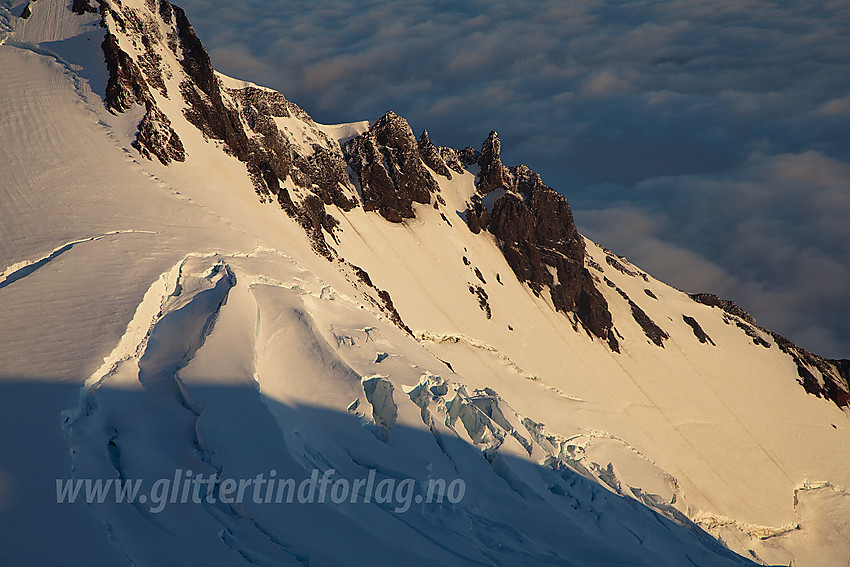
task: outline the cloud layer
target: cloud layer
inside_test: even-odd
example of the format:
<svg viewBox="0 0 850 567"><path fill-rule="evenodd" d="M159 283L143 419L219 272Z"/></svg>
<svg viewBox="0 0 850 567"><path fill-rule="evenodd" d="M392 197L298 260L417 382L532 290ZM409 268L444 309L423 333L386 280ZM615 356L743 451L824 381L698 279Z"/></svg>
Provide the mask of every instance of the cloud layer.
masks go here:
<svg viewBox="0 0 850 567"><path fill-rule="evenodd" d="M324 123L374 119L390 108L407 117L416 131L427 127L436 143L458 147L480 144L491 128L500 131L505 163L527 163L572 200L578 222L592 235L668 282L690 290L709 290L736 299L762 322L817 352L850 358L850 333L844 321L850 316L848 225L850 185L850 9L843 1L696 0L609 2L598 0L474 1L470 2L375 0L353 3L330 0L244 0L236 4L219 0L182 0L220 71L279 89Z"/></svg>
<svg viewBox="0 0 850 567"><path fill-rule="evenodd" d="M850 223L846 222L850 206L850 166L815 151L800 154L754 155L742 166L722 175L655 178L639 183L627 199L619 199L616 190L607 190L608 198L599 194L598 207L578 214L587 235L606 241L616 250L628 250L628 254L652 274L664 274L681 288L692 291L707 290L733 299L756 315L762 325L785 334L813 350L838 356L847 353L846 338L850 283Z"/></svg>

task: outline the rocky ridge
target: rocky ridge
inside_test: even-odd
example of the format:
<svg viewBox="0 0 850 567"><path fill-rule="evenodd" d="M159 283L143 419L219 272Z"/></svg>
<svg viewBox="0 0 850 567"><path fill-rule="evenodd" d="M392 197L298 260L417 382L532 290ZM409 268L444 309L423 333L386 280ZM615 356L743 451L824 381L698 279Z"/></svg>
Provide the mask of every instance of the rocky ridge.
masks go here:
<svg viewBox="0 0 850 567"><path fill-rule="evenodd" d="M261 201L275 201L304 228L317 252L330 260L341 260L333 247L338 222L327 207L345 212L359 206L397 224L416 217L415 205L445 204L436 178L451 178L477 166L476 191L468 200L464 216L469 229L476 234L486 232L493 236L516 277L539 296L546 292L556 310L576 316L572 320L589 334L604 341L613 352L621 351L609 305L597 286L602 280L587 269L592 264L566 198L547 186L539 175L524 165L507 167L501 163L501 142L496 132L491 132L479 152L469 147L462 150L436 146L426 131L417 139L405 119L389 111L366 131L341 145L322 131L304 110L275 91L249 86L229 89L214 71L209 57L182 9L164 0L146 0L146 10L136 10L115 0L75 0L69 9L80 15L98 10L105 33L102 46L109 74L104 103L113 113L122 113L137 105L145 110L132 145L145 157L166 164L187 160L187 153L170 117L160 109L159 100L183 100L183 117L207 138L221 143L226 152L244 163ZM733 303L708 294L694 294L694 301L720 308L759 345L771 346L757 330L772 338L797 364L801 385L810 393L831 400L841 407L850 406L850 361L818 358L780 336L758 327L752 317ZM619 289L631 308L632 315L652 342L661 348L668 335ZM386 291L380 290L381 303L399 327L406 328ZM624 274L646 278L645 274L629 271L613 257L606 258L609 264ZM473 288L484 312L491 312L485 296ZM699 328L686 319L700 340L711 341ZM164 56L174 57L179 67L163 63Z"/></svg>
<svg viewBox="0 0 850 567"><path fill-rule="evenodd" d="M439 192L439 185L424 166L419 143L407 121L390 111L382 117L365 133L347 142L343 148L347 162L354 173L359 184L363 206L366 211L376 211L390 222L400 222L404 219L415 217L412 203L431 204L432 195ZM426 145L424 153L435 167L449 175L447 167L433 145Z"/></svg>
<svg viewBox="0 0 850 567"><path fill-rule="evenodd" d="M496 132L491 132L478 157L477 193L470 199L465 215L470 230L475 233L487 231L497 238L503 254L519 280L525 282L538 295L546 288L556 309L564 313L573 312L588 332L607 342L612 351L619 352L619 346L607 302L596 286L594 278L585 266L585 244L575 225L572 212L566 198L544 184L539 175L524 165L509 168L503 165L500 158L500 140ZM488 209L482 198L498 190L505 191Z"/></svg>
<svg viewBox="0 0 850 567"><path fill-rule="evenodd" d="M356 204L351 183L338 144L319 131L305 112L276 92L255 88L227 89L217 77L207 53L182 9L164 0L148 0L144 11L110 0L97 0L105 35L102 46L109 75L104 104L114 113L126 112L135 105L143 106L144 112L132 145L147 159L157 158L164 166L173 161L185 161L187 153L168 116L160 108L159 99L177 99L184 102L183 117L208 139L221 142L226 152L244 162L260 199L277 201L284 210L304 227L317 251L330 259L335 256L325 237L332 234L336 223L324 207L331 204L348 211ZM275 119L292 117L314 129L318 143L308 148L297 147L277 128ZM169 52L179 63L179 88L173 88L174 70L162 60ZM296 186L307 190L302 199L294 199L282 185L288 178ZM87 2L80 0L73 3L72 11L81 14L95 9Z"/></svg>
<svg viewBox="0 0 850 567"><path fill-rule="evenodd" d="M725 320L730 324L734 323L753 339L753 342L769 349L771 345L765 338L772 338L779 349L792 358L797 368L799 384L811 395L830 400L839 407L850 407L850 359L827 359L809 352L781 335L757 325L755 318L732 301L723 299L711 293L699 293L689 295L696 302L722 309L728 316Z"/></svg>

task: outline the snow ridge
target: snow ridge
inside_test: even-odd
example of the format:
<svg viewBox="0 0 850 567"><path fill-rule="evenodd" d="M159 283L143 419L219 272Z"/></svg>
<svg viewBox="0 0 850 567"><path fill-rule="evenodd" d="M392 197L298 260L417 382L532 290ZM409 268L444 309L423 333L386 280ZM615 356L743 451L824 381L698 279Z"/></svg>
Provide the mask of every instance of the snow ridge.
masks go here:
<svg viewBox="0 0 850 567"><path fill-rule="evenodd" d="M511 556L531 566L566 561L565 550L536 534L536 522L507 525L480 504L496 497L512 506L532 506L558 529L589 531L592 542L599 538L620 542L607 555L646 559L646 565L674 565L685 556L702 557L705 565L740 564L690 526L683 531L660 524L626 502L627 492L611 497L596 482L626 486L612 467L578 455L578 441L569 447L576 458L563 458L565 448L554 449L541 424L518 416L494 390L467 391L465 386L423 369L422 361L438 369L439 361L417 353L418 344L393 326L336 299L326 286L293 266L262 276L270 255L257 250L250 254L203 254L187 256L152 284L124 336L81 394L80 407L64 414L76 477L160 478L171 468L239 475L240 471L275 470L308 477L309 468L354 473L372 468L384 479L416 478L418 488L450 472L468 480L470 503L417 508L397 518L381 507L345 507L351 530L369 529L382 557L394 544L383 536L404 527L405 548L397 551L417 565L489 565ZM213 563L218 545L203 553L194 546L215 541L251 564L310 564L325 554L348 553L320 547L316 537L296 536L273 509L249 503L176 508L155 513L139 502L131 510L106 503L92 507L109 529L112 542L136 564L154 564L172 552L174 536L189 537L194 550ZM318 336L332 327L369 329L363 342L328 343ZM596 565L601 548L594 543L571 548L568 559L578 565ZM246 341L251 350L226 363L217 355L223 342ZM280 452L258 451L249 440L261 423L275 421L274 436L265 423L262 445L274 442ZM317 409L294 411L298 403L344 404L349 411L311 416ZM458 529L463 525L487 526L464 540L446 536L446 521ZM323 368L321 373L280 372L279 356L289 361L290 368ZM147 536L160 543L153 547L134 536L145 524L159 527ZM389 344L395 345L396 356L376 361ZM365 372L379 364L387 366L390 376ZM626 527L624 532L599 519L612 517ZM336 516L336 507L320 507L319 516ZM397 384L419 374L415 388ZM371 418L358 410L367 402L373 407ZM229 433L235 414L245 423ZM276 285L300 277L302 286ZM311 358L300 360L294 354L306 348ZM227 376L226 389L209 388ZM655 531L650 541L640 532ZM527 537L538 542L529 548Z"/></svg>

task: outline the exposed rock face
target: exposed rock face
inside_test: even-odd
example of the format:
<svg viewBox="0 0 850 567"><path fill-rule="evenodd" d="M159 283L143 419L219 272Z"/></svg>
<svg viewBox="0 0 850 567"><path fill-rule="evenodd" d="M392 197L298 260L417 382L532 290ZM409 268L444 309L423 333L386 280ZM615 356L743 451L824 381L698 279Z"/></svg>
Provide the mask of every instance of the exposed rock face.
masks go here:
<svg viewBox="0 0 850 567"><path fill-rule="evenodd" d="M747 312L739 307L731 300L722 299L715 295L710 293L697 293L689 295L693 300L699 303L714 307L718 307L728 313L736 316L753 325L756 323L755 319Z"/></svg>
<svg viewBox="0 0 850 567"><path fill-rule="evenodd" d="M288 139L281 134L275 124L273 117L284 115L278 107L277 101L267 99L264 92L252 87L229 93L237 104L237 108L247 128L254 131L257 135L254 140L245 141L247 153L243 158L250 163L249 168L256 172L272 172L274 181L270 179L266 184L254 182L259 193L280 193L279 180L284 180L292 173L293 159L291 145Z"/></svg>
<svg viewBox="0 0 850 567"><path fill-rule="evenodd" d="M186 156L184 148L180 139L172 128L170 120L155 106L148 104L147 111L138 127L137 139L132 144L141 154L151 160L151 155L156 156L162 164L166 165L172 161L184 161Z"/></svg>
<svg viewBox="0 0 850 567"><path fill-rule="evenodd" d="M828 360L813 354L798 346L779 334L767 331L773 337L780 349L791 357L797 366L800 383L809 394L831 400L839 407L850 407L850 360ZM822 381L816 378L815 373L820 374Z"/></svg>
<svg viewBox="0 0 850 567"><path fill-rule="evenodd" d="M166 165L172 161L185 161L186 155L183 145L167 116L157 108L155 99L150 90L152 86L161 90L165 88L159 68L144 68L121 48L118 38L107 30L102 46L109 76L105 93L105 105L113 112L125 112L135 104L145 107L145 113L140 123L136 138L132 145L150 160L154 156L162 163ZM108 28L111 22L119 28L126 30L130 21L134 27L133 31L145 37L146 29L154 29L153 25L147 24L137 16L129 19L112 10L106 2L101 2L102 23Z"/></svg>
<svg viewBox="0 0 850 567"><path fill-rule="evenodd" d="M346 196L340 188L351 185L346 166L341 155L322 147L316 146L313 155L306 157L296 153L294 157L295 164L293 177L296 183L302 186L310 184L314 193L319 196L326 205L333 204L346 211L355 207L357 203L353 197Z"/></svg>
<svg viewBox="0 0 850 567"><path fill-rule="evenodd" d="M227 137L222 139L238 159L245 161L258 193L262 199L275 198L282 208L303 226L317 251L331 260L334 255L325 238L325 234L332 234L338 223L326 210L325 205L335 205L347 211L356 206L356 201L345 194L346 189L353 191L338 144L314 128L315 124L303 110L279 93L251 87L238 90L219 88L231 103L222 110L229 116L223 120L215 117L207 118L213 109L198 107L199 126L204 132L204 125L213 126L210 131ZM294 118L313 128L319 142L306 149L295 146L277 127L275 118ZM280 183L289 177L295 185L309 191L298 205Z"/></svg>
<svg viewBox="0 0 850 567"><path fill-rule="evenodd" d="M358 266L348 263L349 267L353 270L358 279L369 287L375 290L383 304L375 303L390 319L395 324L410 335L414 336L413 332L403 321L400 315L394 305L391 297L388 292L375 286L367 272Z"/></svg>
<svg viewBox="0 0 850 567"><path fill-rule="evenodd" d="M638 271L629 269L611 253L606 248L606 263L612 267L625 275L628 275L632 277L641 277L644 281L648 281L647 275Z"/></svg>
<svg viewBox="0 0 850 567"><path fill-rule="evenodd" d="M500 140L496 131L491 131L486 141L484 142L481 153L477 161L479 167L478 182L477 187L480 194L485 195L500 187L506 187L510 185L508 169L502 163L500 157Z"/></svg>
<svg viewBox="0 0 850 567"><path fill-rule="evenodd" d="M109 76L105 93L105 104L111 111L123 112L131 108L133 104L138 103L143 104L150 96L146 83L139 69L132 60L119 46L118 39L112 33L107 33L102 44Z"/></svg>
<svg viewBox="0 0 850 567"><path fill-rule="evenodd" d="M663 341L669 339L669 335L662 329L629 297L627 293L620 288L613 282L605 276L604 280L607 285L614 290L629 304L632 315L634 319L644 332L645 336L658 346L664 348Z"/></svg>
<svg viewBox="0 0 850 567"><path fill-rule="evenodd" d="M474 295L478 300L480 309L484 312L487 319L491 319L492 315L492 311L489 302L489 297L483 287L470 285L468 289L470 293Z"/></svg>
<svg viewBox="0 0 850 567"><path fill-rule="evenodd" d="M696 320L692 317L683 314L683 319L685 323L689 325L692 329L697 339L702 343L709 343L713 346L715 346L714 342L704 331Z"/></svg>
<svg viewBox="0 0 850 567"><path fill-rule="evenodd" d="M408 123L393 112L388 112L365 133L347 142L343 147L347 162L354 172L359 182L364 209L368 211L377 211L386 219L392 222L401 222L404 218L414 218L413 203L431 204L431 195L439 191L438 184L424 166L420 153L419 145Z"/></svg>
<svg viewBox="0 0 850 567"><path fill-rule="evenodd" d="M463 167L467 167L478 163L480 155L478 151L471 147L467 147L459 152L455 152L460 163Z"/></svg>
<svg viewBox="0 0 850 567"><path fill-rule="evenodd" d="M346 189L353 190L342 155L337 144L315 128L315 124L305 111L279 93L252 87L248 87L239 90L223 89L235 106L249 136L247 143L249 162L261 163L272 171L277 179L284 180L290 177L296 185L309 190L326 205L334 204L344 210L349 210L356 205L356 201L346 195ZM275 118L294 119L313 129L313 133L318 139L307 148L294 145L278 128Z"/></svg>
<svg viewBox="0 0 850 567"><path fill-rule="evenodd" d="M174 53L184 78L180 82L180 95L185 103L183 116L208 138L222 142L226 151L246 164L250 176L261 199L276 199L282 208L305 228L316 250L330 259L334 255L324 238L326 233L332 233L337 223L324 207L332 204L349 211L357 202L345 192L354 193L339 145L319 131L306 113L278 93L255 88L234 90L224 89L214 71L210 59L182 9L164 0L150 0L146 10L135 10L116 2L99 0L106 34L103 47L110 76L106 92L106 104L113 112L124 112L137 103L146 109L133 145L144 156L150 159L154 156L163 163L185 160L185 150L169 119L158 107L154 91L169 99L164 78L173 76L172 68L164 64L154 45L164 45ZM318 143L308 148L296 148L276 127L275 118L296 118L315 131ZM295 185L307 189L308 194L297 203L280 183L290 177ZM128 37L134 48L134 57L121 48L118 34ZM86 11L82 1L76 8Z"/></svg>
<svg viewBox="0 0 850 567"><path fill-rule="evenodd" d="M89 0L73 0L72 4L71 9L75 14L81 15L85 13L97 13L98 9L94 6L92 6Z"/></svg>
<svg viewBox="0 0 850 567"><path fill-rule="evenodd" d="M172 6L179 44L176 55L181 56L180 62L188 78L181 83L181 93L187 105L184 114L189 122L193 124L208 137L223 141L230 152L241 161L252 163L253 158L247 135L244 131L236 113L224 105L219 83L214 72L208 55L182 9L176 6ZM263 170L258 164L254 163L254 170Z"/></svg>
<svg viewBox="0 0 850 567"><path fill-rule="evenodd" d="M185 149L170 120L157 105L158 97L172 98L165 81L180 73L179 97L184 101L183 116L207 138L221 142L228 153L244 162L261 200L276 200L283 210L302 225L317 252L329 259L337 259L325 236L333 238L338 222L325 208L330 204L347 211L357 205L356 195L340 145L321 131L306 112L277 92L251 87L226 89L215 73L209 57L183 11L166 0L147 0L145 9L136 10L115 0L98 0L105 30L103 47L109 78L104 101L111 112L124 112L138 104L146 109L133 145L144 157L164 162L186 160ZM389 185L372 187L373 203L391 204L382 211L391 215L392 209L412 215L411 201L429 203L438 186L421 161L418 145L406 121L390 113L369 131L369 141L380 164L389 163ZM374 303L395 323L410 334L386 291L374 287L365 271L350 267L375 293ZM296 142L279 128L279 121L301 130L312 143ZM158 49L160 45L171 51L179 64L165 65ZM76 14L92 11L87 0L75 0L71 8ZM281 182L290 181L302 192L292 196ZM427 155L442 160L439 149L432 146ZM381 196L381 190L390 187L396 192Z"/></svg>
<svg viewBox="0 0 850 567"><path fill-rule="evenodd" d="M770 349L772 344L768 342L762 334L759 327L750 324L737 317L732 317L727 312L724 316L724 322L729 323L730 321L736 325L739 329L743 330L745 334L751 338L754 344Z"/></svg>
<svg viewBox="0 0 850 567"><path fill-rule="evenodd" d="M837 376L830 380L831 385L827 384L827 397L832 400L840 407L850 407L850 360L846 359L833 360L826 361L835 368Z"/></svg>
<svg viewBox="0 0 850 567"><path fill-rule="evenodd" d="M443 176L450 180L452 179L452 173L443 158L440 149L436 147L430 139L426 129L419 138L418 147L420 156L425 164L438 174Z"/></svg>
<svg viewBox="0 0 850 567"><path fill-rule="evenodd" d="M811 353L778 334L758 326L754 318L730 300L725 300L708 293L691 294L691 298L700 303L723 309L727 314L726 322L732 321L753 339L754 343L770 349L770 344L761 335L759 331L772 338L783 352L792 358L797 367L800 385L810 394L830 400L839 407L850 407L850 359L830 360ZM820 374L820 380L815 374Z"/></svg>
<svg viewBox="0 0 850 567"><path fill-rule="evenodd" d="M540 176L525 166L507 168L501 164L499 137L492 131L479 156L478 192L485 195L503 186L508 191L492 205L492 211L488 212L479 195L472 197L465 214L470 230L475 233L486 229L499 240L503 254L519 280L528 284L537 295L548 287L552 302L559 311L574 313L590 333L607 341L612 350L619 351L618 343L612 330L613 322L606 300L595 286L593 278L585 266L585 244L575 226L571 210L566 199L543 183Z"/></svg>
<svg viewBox="0 0 850 567"><path fill-rule="evenodd" d="M647 337L656 345L663 348L664 346L664 340L669 339L669 335L662 329L636 304L629 297L623 296L628 301L633 317L641 327Z"/></svg>
<svg viewBox="0 0 850 567"><path fill-rule="evenodd" d="M187 76L180 86L181 94L187 103L184 116L208 137L223 141L228 151L243 161L248 161L250 151L247 137L238 122L222 101L219 85L206 52L181 8L172 5L166 0L149 3L148 11L137 11L118 2L99 0L102 24L108 30L102 45L109 73L105 99L107 107L114 112L124 112L136 104L144 105L146 113L140 124L139 135L133 145L146 157L156 156L164 163L186 160L183 147L168 118L158 109L151 89L156 89L165 97L169 98L163 74L170 76L171 70L162 64L162 58L153 47L164 41L178 59ZM133 57L121 47L117 33L127 36L139 52ZM88 2L74 2L72 9L78 13L85 13ZM256 177L263 180L262 167L256 164L253 169ZM161 22L170 30L164 39L162 33Z"/></svg>
<svg viewBox="0 0 850 567"><path fill-rule="evenodd" d="M462 162L461 153L451 148L443 147L438 147L440 156L449 169L460 174L464 173L466 164ZM471 163L474 163L474 158Z"/></svg>
<svg viewBox="0 0 850 567"><path fill-rule="evenodd" d="M727 324L733 324L743 331L751 338L754 344L770 349L772 345L764 337L771 334L757 325L754 317L740 307L733 301L720 298L714 294L708 293L689 294L693 300L699 303L719 308L725 312L723 321Z"/></svg>
<svg viewBox="0 0 850 567"><path fill-rule="evenodd" d="M484 206L479 195L473 195L465 213L465 220L470 230L475 234L479 234L482 230L486 230L490 220L489 212Z"/></svg>

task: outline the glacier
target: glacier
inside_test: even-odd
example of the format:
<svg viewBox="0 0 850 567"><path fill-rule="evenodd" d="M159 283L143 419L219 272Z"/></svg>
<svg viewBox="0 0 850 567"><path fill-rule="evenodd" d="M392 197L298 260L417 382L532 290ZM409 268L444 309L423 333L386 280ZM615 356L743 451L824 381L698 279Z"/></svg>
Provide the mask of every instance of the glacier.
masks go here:
<svg viewBox="0 0 850 567"><path fill-rule="evenodd" d="M340 125L321 125L280 93L216 73L182 10L163 0L5 2L0 3L0 149L2 230L0 240L0 382L3 423L0 487L1 558L8 564L169 565L747 565L752 564L837 565L850 558L850 429L846 362L819 358L763 328L732 303L678 291L576 232L569 207L528 168L502 166L495 132L479 150L438 147L393 113ZM141 504L55 502L56 479L160 479L182 469L243 479L274 470L283 478L301 478L332 469L343 478L414 479L418 495L431 479L464 479L467 492L459 503L416 504L401 514L382 503L174 504L155 514Z"/></svg>

